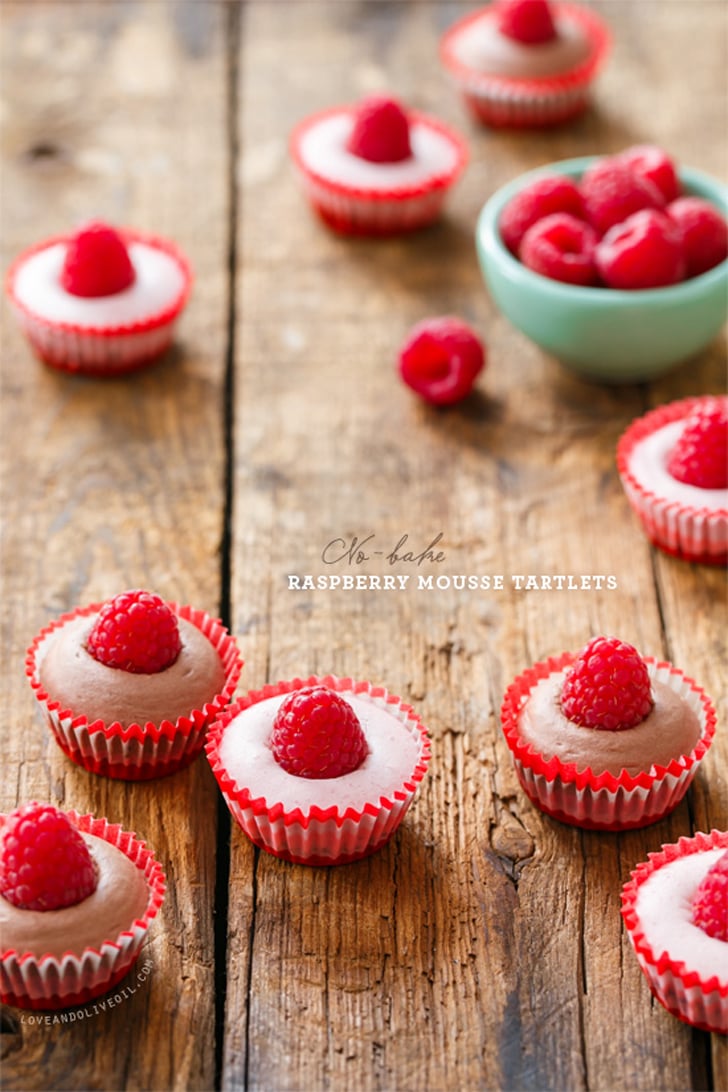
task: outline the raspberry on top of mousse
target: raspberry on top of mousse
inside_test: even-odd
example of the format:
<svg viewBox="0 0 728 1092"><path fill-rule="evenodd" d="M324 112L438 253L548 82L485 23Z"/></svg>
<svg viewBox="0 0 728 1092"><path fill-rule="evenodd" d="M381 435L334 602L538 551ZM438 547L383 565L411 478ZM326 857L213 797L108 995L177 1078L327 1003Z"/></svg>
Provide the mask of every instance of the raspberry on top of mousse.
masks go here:
<svg viewBox="0 0 728 1092"><path fill-rule="evenodd" d="M632 645L613 637L598 636L592 639L580 653L566 674L561 693L561 706L564 713L572 722L584 727L612 731L617 731L632 728L639 724L649 715L654 703L649 675L644 661Z"/></svg>
<svg viewBox="0 0 728 1092"><path fill-rule="evenodd" d="M555 39L558 35L550 6L546 0L501 0L498 6L497 21L498 28L502 34L524 45L534 45L546 43Z"/></svg>
<svg viewBox="0 0 728 1092"><path fill-rule="evenodd" d="M152 674L162 671L175 662L182 648L177 617L174 612L158 595L139 589L121 592L106 603L101 609L88 638L87 649L95 659L107 666L138 674Z"/></svg>
<svg viewBox="0 0 728 1092"><path fill-rule="evenodd" d="M667 468L669 473L677 480L703 489L725 489L728 485L728 398L708 398L696 406L686 421L678 440L670 453Z"/></svg>
<svg viewBox="0 0 728 1092"><path fill-rule="evenodd" d="M721 941L728 942L728 850L715 863L703 878L693 898L692 911L692 921L708 935Z"/></svg>
<svg viewBox="0 0 728 1092"><path fill-rule="evenodd" d="M0 894L17 908L35 911L51 911L78 904L95 891L98 883L97 869L85 841L66 815L50 804L31 802L13 811L6 817L0 830Z"/></svg>
<svg viewBox="0 0 728 1092"><path fill-rule="evenodd" d="M280 766L292 775L314 779L334 778L349 774L360 767L368 752L367 743L359 720L353 708L341 695L323 685L300 688L286 697L277 712L273 724L271 739L273 756Z"/></svg>
<svg viewBox="0 0 728 1092"><path fill-rule="evenodd" d="M382 95L375 95L364 99L356 108L353 127L346 143L347 150L352 154L369 162L382 163L396 163L409 159L412 155L409 119L402 105L394 98Z"/></svg>
<svg viewBox="0 0 728 1092"><path fill-rule="evenodd" d="M92 221L78 230L69 240L60 276L62 287L72 295L87 298L110 296L122 292L134 283L136 275L125 242L119 232L102 221Z"/></svg>

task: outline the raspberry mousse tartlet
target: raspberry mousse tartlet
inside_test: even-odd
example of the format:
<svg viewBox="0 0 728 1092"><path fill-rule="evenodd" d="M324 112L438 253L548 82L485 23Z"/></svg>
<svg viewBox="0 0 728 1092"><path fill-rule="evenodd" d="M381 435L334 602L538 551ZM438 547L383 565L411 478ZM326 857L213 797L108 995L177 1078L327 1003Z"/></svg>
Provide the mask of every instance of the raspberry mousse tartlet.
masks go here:
<svg viewBox="0 0 728 1092"><path fill-rule="evenodd" d="M61 811L49 804L31 802L0 818L0 932L2 939L0 990L3 1002L28 1009L57 1009L81 1004L113 987L130 969L137 958L150 924L164 900L165 876L150 850L134 835L103 819Z"/></svg>
<svg viewBox="0 0 728 1092"><path fill-rule="evenodd" d="M201 751L207 726L230 702L243 665L236 644L222 623L202 611L162 600L158 595L138 589L121 593L105 603L96 603L67 613L43 629L31 644L26 657L26 673L57 742L71 760L91 771L124 780L142 780L165 776L189 764Z"/></svg>
<svg viewBox="0 0 728 1092"><path fill-rule="evenodd" d="M728 396L699 396L666 404L635 420L620 438L617 447L617 467L625 491L651 542L667 553L690 561L724 565L728 559Z"/></svg>
<svg viewBox="0 0 728 1092"><path fill-rule="evenodd" d="M678 843L665 845L636 868L622 890L622 913L629 937L653 995L671 1013L686 1022L708 1032L728 1033L728 832L713 830L710 834L698 833L693 838L681 838Z"/></svg>
<svg viewBox="0 0 728 1092"><path fill-rule="evenodd" d="M306 194L313 207L327 225L344 234L365 235L392 235L423 227L439 217L446 195L464 169L468 156L465 141L449 127L433 117L407 110L394 98L375 95L355 105L331 108L305 119L295 129L291 138L291 154Z"/></svg>
<svg viewBox="0 0 728 1092"><path fill-rule="evenodd" d="M523 789L536 806L558 820L591 829L618 830L641 827L655 822L672 811L683 797L714 736L717 714L703 689L672 665L641 656L634 647L615 638L595 637L577 654L568 652L536 664L515 679L505 693L501 712L502 726Z"/></svg>
<svg viewBox="0 0 728 1092"><path fill-rule="evenodd" d="M27 250L17 258L7 274L6 289L20 324L33 350L45 363L62 370L97 376L114 376L143 367L158 358L171 344L176 323L189 296L192 278L190 266L177 247L169 241L130 230L119 230L95 220L71 235L51 238Z"/></svg>
<svg viewBox="0 0 728 1092"><path fill-rule="evenodd" d="M606 58L611 40L607 27L595 13L585 7L570 3L548 3L544 0L499 0L463 18L447 31L441 42L441 59L472 113L483 123L497 127L533 127L560 123L579 115L588 105L591 84Z"/></svg>
<svg viewBox="0 0 728 1092"><path fill-rule="evenodd" d="M430 748L426 730L413 710L383 688L345 678L315 676L266 686L237 701L212 725L205 750L233 818L256 845L275 856L298 864L329 865L347 863L374 853L391 838L408 809L429 762Z"/></svg>

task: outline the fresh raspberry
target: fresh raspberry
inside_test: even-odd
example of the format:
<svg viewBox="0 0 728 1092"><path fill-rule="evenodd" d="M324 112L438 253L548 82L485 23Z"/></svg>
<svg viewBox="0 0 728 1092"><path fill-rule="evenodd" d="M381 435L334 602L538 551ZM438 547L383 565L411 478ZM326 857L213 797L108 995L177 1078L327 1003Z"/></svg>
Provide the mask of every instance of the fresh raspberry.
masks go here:
<svg viewBox="0 0 728 1092"><path fill-rule="evenodd" d="M701 198L687 196L679 198L670 204L666 210L667 214L678 226L682 234L682 242L687 271L685 276L693 277L705 272L722 262L728 255L728 223L713 205Z"/></svg>
<svg viewBox="0 0 728 1092"><path fill-rule="evenodd" d="M101 608L87 641L88 652L98 661L108 666L133 673L152 674L164 670L176 660L181 648L177 617L170 607L157 595L143 590L132 590L118 594Z"/></svg>
<svg viewBox="0 0 728 1092"><path fill-rule="evenodd" d="M408 117L400 103L391 97L381 96L371 96L360 103L356 110L354 125L346 144L347 150L354 155L368 161L380 163L395 163L410 158L412 154L411 148Z"/></svg>
<svg viewBox="0 0 728 1092"><path fill-rule="evenodd" d="M399 370L403 381L428 402L437 405L448 405L460 401L472 390L476 377L485 365L485 350L480 340L470 327L457 317L443 316L423 320L411 329L399 354Z"/></svg>
<svg viewBox="0 0 728 1092"><path fill-rule="evenodd" d="M556 213L539 220L529 228L521 245L520 257L524 265L542 275L563 282L584 286L595 285L598 279L594 256L598 238L591 226L567 213Z"/></svg>
<svg viewBox="0 0 728 1092"><path fill-rule="evenodd" d="M16 809L7 816L0 831L0 893L15 906L27 910L50 911L77 904L89 896L97 887L97 871L85 841L66 815L52 805L33 802Z"/></svg>
<svg viewBox="0 0 728 1092"><path fill-rule="evenodd" d="M280 705L273 723L271 742L274 758L284 770L293 775L313 779L336 778L356 770L364 760L368 751L366 741L359 721L351 705L337 693L322 685L313 685L290 693Z"/></svg>
<svg viewBox="0 0 728 1092"><path fill-rule="evenodd" d="M710 489L722 489L728 487L728 398L711 398L705 400L689 417L675 446L670 453L667 466L668 472L679 481L701 488Z"/></svg>
<svg viewBox="0 0 728 1092"><path fill-rule="evenodd" d="M618 639L599 636L591 640L579 654L565 676L561 694L561 708L570 721L584 727L608 730L629 729L641 723L651 711L653 704L650 680L646 665L634 647Z"/></svg>
<svg viewBox="0 0 728 1092"><path fill-rule="evenodd" d="M499 221L499 231L505 244L513 254L517 254L526 231L539 220L554 213L567 213L584 220L584 206L580 191L575 182L568 178L560 176L548 176L536 180L517 193L507 204L501 214Z"/></svg>
<svg viewBox="0 0 728 1092"><path fill-rule="evenodd" d="M100 297L120 293L135 281L135 273L124 241L115 229L101 222L92 222L81 229L69 240L61 273L61 285L70 294L81 297Z"/></svg>
<svg viewBox="0 0 728 1092"><path fill-rule="evenodd" d="M512 39L525 44L534 44L543 43L553 40L557 34L551 10L546 0L501 0L498 12L498 28L502 34Z"/></svg>
<svg viewBox="0 0 728 1092"><path fill-rule="evenodd" d="M596 264L601 278L608 287L618 289L646 289L674 284L683 279L685 268L680 232L668 216L653 209L645 209L630 216L623 222L612 227L598 243L596 249Z"/></svg>
<svg viewBox="0 0 728 1092"><path fill-rule="evenodd" d="M586 170L582 179L580 189L584 204L586 218L601 235L634 213L647 208L657 209L665 207L665 200L654 182L639 176L623 161L616 157L602 157Z"/></svg>
<svg viewBox="0 0 728 1092"><path fill-rule="evenodd" d="M658 146L645 144L632 146L619 154L617 158L626 164L638 176L649 181L659 189L664 199L668 203L674 200L679 196L681 188L674 162L666 152Z"/></svg>
<svg viewBox="0 0 728 1092"><path fill-rule="evenodd" d="M703 878L693 898L692 911L692 921L708 935L721 941L728 942L728 850L718 859Z"/></svg>

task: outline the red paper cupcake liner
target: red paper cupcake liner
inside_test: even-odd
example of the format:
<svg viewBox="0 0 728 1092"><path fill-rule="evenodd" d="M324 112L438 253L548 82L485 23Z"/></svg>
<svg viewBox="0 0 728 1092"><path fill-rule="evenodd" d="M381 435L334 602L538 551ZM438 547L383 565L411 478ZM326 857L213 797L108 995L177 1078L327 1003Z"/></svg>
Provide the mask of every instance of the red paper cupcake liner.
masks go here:
<svg viewBox="0 0 728 1092"><path fill-rule="evenodd" d="M99 950L89 946L79 953L68 952L60 959L48 954L39 957L11 949L3 950L0 960L0 995L4 1003L31 1010L55 1010L80 1005L108 991L126 975L137 959L151 922L156 916L163 902L166 887L165 874L149 848L132 833L123 831L120 825L89 815L80 815L72 809L65 813L79 830L103 839L116 847L143 872L149 889L149 898L143 917L132 922L127 930L105 941Z"/></svg>
<svg viewBox="0 0 728 1092"><path fill-rule="evenodd" d="M20 325L34 352L43 362L59 370L97 377L111 377L121 375L149 365L166 352L173 339L177 321L187 302L192 286L193 276L189 261L173 243L160 237L125 229L121 233L126 243L142 243L165 253L175 261L183 275L183 285L177 297L163 310L140 321L121 325L89 326L59 321L49 321L26 306L16 297L15 284L18 270L33 255L54 245L68 241L67 235L52 237L26 250L12 264L6 277L6 291Z"/></svg>
<svg viewBox="0 0 728 1092"><path fill-rule="evenodd" d="M705 981L682 961L671 959L666 952L659 952L652 948L643 931L636 909L636 904L640 886L659 868L681 857L718 848L728 849L728 832L712 830L710 834L698 833L691 838L681 838L678 843L663 845L660 852L648 854L648 861L639 864L621 891L621 911L630 941L653 995L670 1013L687 1023L709 1032L728 1034L728 980L721 981L716 975Z"/></svg>
<svg viewBox="0 0 728 1092"><path fill-rule="evenodd" d="M417 183L395 186L387 190L357 187L329 179L307 165L301 153L302 139L311 128L330 117L346 112L352 108L338 107L322 111L303 120L293 131L290 142L290 151L305 193L314 210L328 226L343 234L370 236L387 236L415 230L430 224L440 215L447 193L462 172L468 160L468 150L465 141L450 128L432 117L416 113L410 115L412 123L425 125L448 140L456 153L456 161L450 170L438 172Z"/></svg>
<svg viewBox="0 0 728 1092"><path fill-rule="evenodd" d="M693 562L724 565L728 562L728 508L711 509L687 504L658 495L643 486L630 470L630 457L636 446L653 433L673 422L687 417L706 399L699 397L690 397L659 407L634 420L618 441L616 457L618 472L628 500L639 518L650 542L672 556Z"/></svg>
<svg viewBox="0 0 728 1092"><path fill-rule="evenodd" d="M567 652L534 665L515 679L505 693L501 711L501 718L504 735L512 754L518 778L529 799L541 810L560 821L588 829L617 831L642 827L658 821L674 809L685 794L701 761L711 744L716 729L716 714L710 699L696 683L670 664L643 657L652 680L663 682L689 701L701 723L701 735L691 753L675 759L667 766L654 765L650 771L633 776L623 770L618 776L606 771L596 775L588 768L579 771L575 763L563 763L556 757L547 760L522 739L519 730L520 714L531 691L541 680L561 671L576 660L576 653Z"/></svg>
<svg viewBox="0 0 728 1092"><path fill-rule="evenodd" d="M390 840L404 817L429 764L430 744L426 729L413 709L384 688L346 678L312 676L305 680L299 679L267 685L261 690L251 692L236 701L211 727L206 746L207 756L231 814L253 843L276 857L295 863L326 866L348 863L371 855ZM304 813L298 808L287 812L280 802L268 802L262 797L254 797L248 788L239 786L228 774L220 761L219 748L226 728L241 711L263 700L313 685L322 685L339 692L365 696L397 717L419 743L418 761L411 775L391 797L382 796L366 804L362 810L351 807L341 814L336 806L324 809L314 806Z"/></svg>
<svg viewBox="0 0 728 1092"><path fill-rule="evenodd" d="M460 92L469 110L480 122L493 127L537 127L558 124L578 116L589 104L591 84L605 61L611 45L611 35L606 25L596 14L583 6L561 3L551 6L557 18L566 18L580 27L591 43L592 51L585 61L567 73L550 77L518 78L483 73L465 64L458 58L454 45L459 35L478 21L489 17L489 7L477 10L451 26L440 41L440 59Z"/></svg>
<svg viewBox="0 0 728 1092"><path fill-rule="evenodd" d="M26 655L26 674L57 743L70 759L91 772L122 780L148 780L167 776L189 765L202 751L208 726L231 701L241 673L243 662L234 639L220 621L200 610L170 602L169 606L179 616L197 627L217 650L225 673L225 686L202 709L194 710L174 722L165 720L158 724L132 725L124 728L117 722L107 724L100 720L90 723L85 716L61 707L41 685L38 672L39 656L48 637L74 618L97 613L104 604L96 603L64 614L44 628L33 641Z"/></svg>

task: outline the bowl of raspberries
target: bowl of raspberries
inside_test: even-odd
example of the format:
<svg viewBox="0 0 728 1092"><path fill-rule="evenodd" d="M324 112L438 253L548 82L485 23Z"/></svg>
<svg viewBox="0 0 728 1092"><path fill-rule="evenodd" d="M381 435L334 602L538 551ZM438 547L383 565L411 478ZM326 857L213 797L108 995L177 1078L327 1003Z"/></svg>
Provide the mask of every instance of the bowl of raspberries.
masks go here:
<svg viewBox="0 0 728 1092"><path fill-rule="evenodd" d="M680 166L662 149L653 145L636 145L616 154L567 160L524 174L496 192L481 209L476 232L477 253L490 296L511 322L539 346L585 377L613 382L630 382L647 380L695 356L717 337L728 314L728 187L698 170Z"/></svg>

